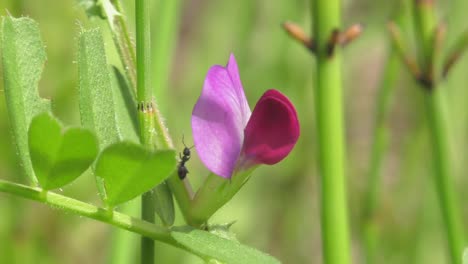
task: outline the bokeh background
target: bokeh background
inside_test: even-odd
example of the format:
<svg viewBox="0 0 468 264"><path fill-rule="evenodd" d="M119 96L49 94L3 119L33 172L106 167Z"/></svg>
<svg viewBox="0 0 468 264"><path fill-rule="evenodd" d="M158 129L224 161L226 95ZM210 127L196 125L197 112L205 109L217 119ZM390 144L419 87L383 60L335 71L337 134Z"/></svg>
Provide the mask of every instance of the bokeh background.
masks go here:
<svg viewBox="0 0 468 264"><path fill-rule="evenodd" d="M200 92L207 69L214 64L225 64L231 51L236 56L246 94L252 108L265 89L276 88L285 93L296 106L301 124L301 137L291 155L277 165L259 168L238 195L215 215L212 222L219 223L237 221L232 228L240 241L273 255L285 263L321 263L319 196L319 175L317 170L313 92L315 63L309 52L286 35L279 25L286 20L294 21L311 32L310 2L305 0L287 1L251 0L228 1L200 0L175 0L174 29L167 31L162 30L161 1L154 0L153 23L154 68L163 67L164 76L155 76L154 85L170 132L178 148L182 150L182 134L190 145L192 141L190 123L192 108ZM431 169L430 151L422 104L422 91L414 83L405 68L401 67L395 87L388 123L390 143L386 151L382 174L383 178L376 225L381 235L377 251L378 263L448 263L446 244ZM363 201L369 168L369 160L377 94L390 47L385 25L398 11L398 1L347 0L343 4L343 26L359 22L365 25L365 33L343 51L343 66L346 112L347 166L348 194L353 259L355 263L364 263L362 235L363 217ZM0 263L137 263L139 236L127 234L132 242L120 250L113 247L115 229L102 223L68 214L37 203L0 193ZM90 21L75 0L0 0L0 15L29 16L39 23L48 56L40 85L40 96L53 99L53 112L66 124L79 125L77 81L77 36L82 27L103 27L110 62L120 67L105 21ZM468 91L468 56L464 56L454 68L442 87L446 96L455 179L465 223L468 219L468 209L466 205L468 181L467 175ZM26 184L17 161L6 110L2 80L0 84L0 178ZM464 0L438 1L437 16L448 25L446 47L450 47L456 36L468 28L466 17L468 1ZM95 204L100 204L92 173L87 173L59 192ZM157 263L203 263L199 259L172 247L157 242ZM194 154L188 165L192 182L196 187L208 172ZM123 0L124 7L133 33L133 1ZM167 41L163 43L157 41L162 34ZM128 252L116 257L115 250ZM176 222L182 225L180 214Z"/></svg>

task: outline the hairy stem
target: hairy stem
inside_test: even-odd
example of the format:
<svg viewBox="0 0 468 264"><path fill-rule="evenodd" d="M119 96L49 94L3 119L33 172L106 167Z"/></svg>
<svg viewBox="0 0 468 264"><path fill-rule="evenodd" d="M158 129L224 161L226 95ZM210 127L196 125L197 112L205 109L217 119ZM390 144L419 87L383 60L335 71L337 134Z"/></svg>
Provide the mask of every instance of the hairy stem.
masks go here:
<svg viewBox="0 0 468 264"><path fill-rule="evenodd" d="M345 152L344 127L341 70L341 58L339 48L335 49L333 56L329 56L330 44L337 45L329 42L333 32L340 29L341 22L340 15L341 6L339 0L311 0L314 29L314 35L317 45L317 51L316 100L315 104L317 119L319 150L319 164L321 180L321 212L322 240L324 263L337 264L350 262L350 255L348 227L348 217L346 199Z"/></svg>
<svg viewBox="0 0 468 264"><path fill-rule="evenodd" d="M71 198L35 187L31 187L2 180L0 180L0 192L13 194L24 198L40 202L47 205L60 210L93 219L136 233L154 240L161 241L180 248L182 247L170 236L170 229L155 225L145 221L114 211L110 211L106 209L94 206L90 204Z"/></svg>
<svg viewBox="0 0 468 264"><path fill-rule="evenodd" d="M137 83L136 64L136 56L135 52L134 45L131 40L127 25L125 19L123 15L123 9L121 4L119 0L102 0L102 8L105 14L108 25L111 30L114 43L121 59L123 64L124 70L132 88L131 92L135 92Z"/></svg>

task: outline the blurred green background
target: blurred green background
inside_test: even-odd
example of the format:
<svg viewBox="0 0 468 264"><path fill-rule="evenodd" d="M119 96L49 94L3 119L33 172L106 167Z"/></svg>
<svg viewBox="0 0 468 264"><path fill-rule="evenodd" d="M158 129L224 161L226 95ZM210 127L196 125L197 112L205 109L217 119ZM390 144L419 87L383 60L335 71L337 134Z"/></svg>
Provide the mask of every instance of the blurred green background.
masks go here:
<svg viewBox="0 0 468 264"><path fill-rule="evenodd" d="M316 161L313 96L314 59L307 51L284 33L279 24L287 20L295 21L309 32L311 28L310 5L307 0L285 1L253 0L223 1L205 0L177 1L174 19L178 27L169 32L161 30L159 1L155 0L153 22L153 43L155 51L167 48L167 52L153 56L155 68L162 67L167 79L156 76L154 81L166 121L178 149L182 150L182 134L188 145L192 143L190 121L192 108L200 93L207 69L214 64L226 64L230 52L235 53L246 94L252 108L265 89L275 88L285 93L296 106L301 124L301 137L291 155L277 165L257 169L251 179L235 198L215 215L212 222L219 223L237 221L233 227L238 239L244 243L269 253L286 263L321 263L319 200L319 180ZM377 226L381 235L377 254L379 263L448 263L446 244L438 205L433 186L429 148L420 91L402 66L397 83L388 123L390 142L384 161ZM362 207L368 172L376 97L389 48L385 25L398 9L397 1L348 0L343 2L343 25L348 26L359 21L365 25L365 33L342 52L346 111L346 129L348 164L348 195L353 257L355 264L364 262L362 235ZM0 263L117 263L110 260L113 228L95 221L67 214L40 204L0 193ZM40 86L40 96L52 99L54 114L67 124L79 125L77 83L77 35L82 27L102 26L111 63L119 63L105 21L90 21L75 0L0 0L0 15L29 16L39 23L48 56ZM467 170L468 122L468 56L464 56L441 87L446 95L456 183L466 224L468 210L464 202L468 196L464 190L468 185ZM0 178L26 183L17 161L4 100L2 79L0 83ZM468 28L466 18L467 0L451 0L438 3L437 16L448 25L446 46L450 47L456 36ZM100 204L93 176L89 172L59 192L96 204ZM157 263L202 263L198 258L157 242ZM208 172L194 154L188 164L192 181L196 187ZM123 0L124 6L133 32L133 1ZM160 34L167 34L167 43L157 42ZM132 235L134 249L138 249L138 236ZM136 257L127 263L136 263Z"/></svg>

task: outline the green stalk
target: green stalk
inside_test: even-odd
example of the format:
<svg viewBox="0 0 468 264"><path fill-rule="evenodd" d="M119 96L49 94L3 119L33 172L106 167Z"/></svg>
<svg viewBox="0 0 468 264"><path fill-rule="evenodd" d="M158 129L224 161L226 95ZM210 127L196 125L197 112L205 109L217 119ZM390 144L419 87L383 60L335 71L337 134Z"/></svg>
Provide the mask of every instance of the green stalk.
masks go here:
<svg viewBox="0 0 468 264"><path fill-rule="evenodd" d="M108 23L112 33L115 44L120 55L123 66L126 71L127 77L135 89L137 80L136 69L136 58L133 44L131 42L127 24L123 16L123 10L119 0L101 0L103 4L103 9L107 17ZM170 188L179 205L181 211L187 222L190 222L190 205L193 194L192 188L187 179L181 181L178 177L176 172L167 181ZM165 125L158 106L151 97L152 109L152 115L155 123L153 136L154 142L158 148L173 149L174 147L166 125ZM145 92L140 91L140 93L145 93L150 92L151 88L148 85ZM141 95L137 95L138 102L145 101L140 99ZM166 87L156 87L156 89L166 89ZM140 19L137 15L136 20ZM172 10L175 12L175 6ZM150 56L145 58L149 60ZM150 8L145 11L149 12Z"/></svg>
<svg viewBox="0 0 468 264"><path fill-rule="evenodd" d="M190 224L193 226L199 227L206 223L207 221L214 213L231 199L249 179L251 174L258 166L254 166L244 171L235 172L235 176L230 179L225 179L212 173L208 175L193 199L191 210L191 220Z"/></svg>
<svg viewBox="0 0 468 264"><path fill-rule="evenodd" d="M429 135L432 145L434 164L434 172L436 189L441 208L450 253L451 263L461 263L464 244L464 232L462 227L460 210L459 209L455 185L454 187L452 168L448 139L447 127L445 114L443 104L442 87L438 86L434 91L425 93L425 108L429 129Z"/></svg>
<svg viewBox="0 0 468 264"><path fill-rule="evenodd" d="M117 264L122 264L133 263L137 257L139 236L133 233L120 229L114 229L111 234L112 238L110 240L111 242L108 263ZM135 199L119 206L119 212L132 216L140 215L140 209L141 199L135 198Z"/></svg>
<svg viewBox="0 0 468 264"><path fill-rule="evenodd" d="M170 235L170 229L163 227L114 211L110 211L106 209L94 206L90 204L55 193L45 191L40 188L27 186L10 182L4 180L0 180L0 192L13 194L24 198L40 202L47 205L60 210L100 221L141 235L149 238L167 243L176 247L182 248Z"/></svg>
<svg viewBox="0 0 468 264"><path fill-rule="evenodd" d="M388 58L377 99L376 105L374 133L372 143L369 173L367 191L364 202L364 226L366 263L375 263L376 251L378 247L378 234L376 218L378 201L380 189L381 175L381 170L383 159L388 143L388 128L386 124L394 87L399 73L400 63L398 53L392 48Z"/></svg>
<svg viewBox="0 0 468 264"><path fill-rule="evenodd" d="M337 47L334 55L330 57L327 52L329 40L333 31L340 28L341 5L339 0L311 0L314 29L314 34L317 44L317 66L315 106L316 108L319 150L319 164L321 180L321 212L322 240L324 263L337 264L350 263L350 256L347 206L346 201L345 150L342 89L340 52Z"/></svg>
<svg viewBox="0 0 468 264"><path fill-rule="evenodd" d="M433 82L430 87L423 87L428 89L424 96L425 98L425 110L427 117L434 161L434 172L436 189L441 208L451 258L451 262L456 264L461 263L464 243L464 233L461 222L461 216L457 202L456 191L453 181L452 165L450 156L449 139L446 122L447 118L444 113L442 87ZM420 61L426 74L433 72L433 68L437 63L437 58L432 56L435 54L433 42L436 23L432 1L415 0L414 16L421 47L420 54ZM428 79L437 80L434 76L427 76Z"/></svg>
<svg viewBox="0 0 468 264"><path fill-rule="evenodd" d="M149 0L135 0L136 37L137 79L137 99L139 103L140 137L142 144L149 148L154 149L153 132L154 125L153 108L153 95L150 83L150 53L151 49L150 42L150 7ZM142 199L141 204L142 208L141 215L143 220L153 223L155 222L154 192L150 191L142 195ZM146 237L142 237L141 242L141 263L146 264L150 264L154 263L154 241Z"/></svg>

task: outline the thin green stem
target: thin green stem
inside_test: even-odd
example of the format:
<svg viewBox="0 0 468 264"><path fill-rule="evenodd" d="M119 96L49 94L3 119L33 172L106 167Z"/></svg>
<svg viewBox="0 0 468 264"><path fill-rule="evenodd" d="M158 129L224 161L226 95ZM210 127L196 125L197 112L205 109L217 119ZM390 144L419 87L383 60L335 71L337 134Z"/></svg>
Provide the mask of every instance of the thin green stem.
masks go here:
<svg viewBox="0 0 468 264"><path fill-rule="evenodd" d="M252 167L244 171L237 172L231 179L225 179L217 175L210 173L194 197L191 209L191 225L199 227L206 223L207 221L214 213L231 199L249 179L251 174L258 166L252 166Z"/></svg>
<svg viewBox="0 0 468 264"><path fill-rule="evenodd" d="M429 90L425 92L425 108L428 123L434 161L434 172L436 189L442 212L451 259L451 263L461 263L461 259L464 243L464 235L461 220L461 215L459 210L455 186L454 186L451 160L450 156L449 137L447 130L446 118L443 105L443 91L438 83L432 83ZM433 61L434 38L434 34L436 26L436 21L433 8L433 1L427 0L415 0L414 16L415 20L416 30L419 34L419 42L421 46L420 55L420 59L423 64L423 68L426 75L432 71L431 67L437 63Z"/></svg>
<svg viewBox="0 0 468 264"><path fill-rule="evenodd" d="M137 69L137 101L148 103L152 101L152 97L151 80L149 75L151 67L151 47L150 24L150 0L135 0L136 38Z"/></svg>
<svg viewBox="0 0 468 264"><path fill-rule="evenodd" d="M454 187L452 168L448 139L447 126L443 103L442 91L441 87L437 87L434 91L425 93L425 110L427 114L427 118L429 129L430 140L432 144L434 165L435 185L441 207L450 254L451 262L455 264L461 263L461 258L465 241L464 242L463 228L461 222L462 217L459 209L455 185Z"/></svg>
<svg viewBox="0 0 468 264"><path fill-rule="evenodd" d="M329 57L330 39L333 31L341 28L341 6L339 0L311 0L312 8L314 34L317 45L317 68L315 105L316 109L319 147L319 164L321 180L321 212L322 240L324 263L337 264L350 263L350 256L347 206L346 202L345 151L341 67L341 60L340 51L337 47L333 56Z"/></svg>
<svg viewBox="0 0 468 264"><path fill-rule="evenodd" d="M153 108L153 95L150 83L150 55L151 49L150 42L150 7L149 0L135 0L136 35L137 81L137 99L139 103L140 137L142 144L149 148L154 149L153 132L154 125ZM154 192L150 191L142 195L142 208L141 215L143 220L153 223L155 222ZM141 244L141 263L146 264L153 264L155 255L154 241L146 237L142 237Z"/></svg>
<svg viewBox="0 0 468 264"><path fill-rule="evenodd" d="M388 134L387 119L390 108L390 104L392 97L393 91L400 67L399 57L396 51L392 48L385 68L376 104L374 131L371 152L367 191L364 202L364 227L366 258L366 263L375 263L376 250L378 247L378 238L377 221L376 216L380 189L382 161L388 144Z"/></svg>
<svg viewBox="0 0 468 264"><path fill-rule="evenodd" d="M122 62L127 78L129 81L132 88L130 92L135 92L137 83L136 70L136 56L135 52L134 45L131 40L127 25L125 19L123 15L123 9L121 4L119 0L101 0L102 5L102 9L105 13L109 28L111 29L113 40Z"/></svg>
<svg viewBox="0 0 468 264"><path fill-rule="evenodd" d="M60 210L100 221L141 235L159 241L181 248L181 245L176 242L170 235L170 229L155 225L145 221L114 211L110 211L75 199L51 192L45 192L39 188L22 185L3 180L0 180L0 192L8 193L28 199L40 202L47 205Z"/></svg>
<svg viewBox="0 0 468 264"><path fill-rule="evenodd" d="M136 69L137 65L134 47L131 41L126 22L123 16L123 10L119 0L102 0L103 5L114 40L114 42L120 55L123 66L126 71L127 77L136 90L137 80ZM170 188L179 205L182 213L187 222L190 222L190 215L189 213L191 200L193 196L192 188L187 179L181 181L175 172L167 181ZM153 134L155 144L159 148L174 149L172 141L157 105L151 97L152 115L155 123ZM146 93L153 89L146 84L145 92L141 91L139 93ZM147 100L141 100L139 94L137 98L140 103ZM145 59L150 60L149 55ZM162 89L167 87L156 87ZM146 11L150 10L148 7ZM137 15L137 20L139 19Z"/></svg>

